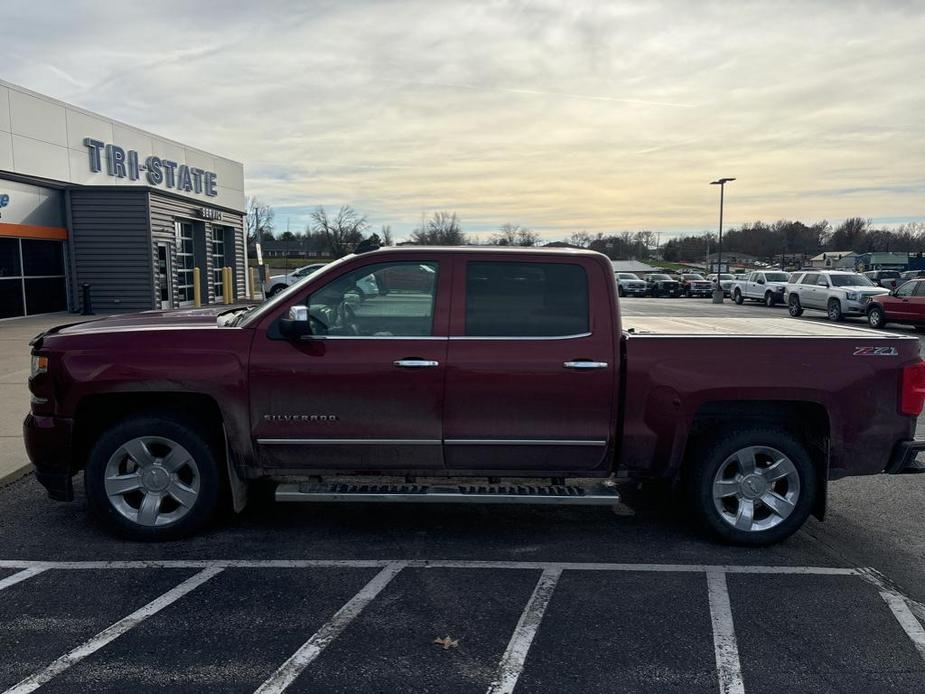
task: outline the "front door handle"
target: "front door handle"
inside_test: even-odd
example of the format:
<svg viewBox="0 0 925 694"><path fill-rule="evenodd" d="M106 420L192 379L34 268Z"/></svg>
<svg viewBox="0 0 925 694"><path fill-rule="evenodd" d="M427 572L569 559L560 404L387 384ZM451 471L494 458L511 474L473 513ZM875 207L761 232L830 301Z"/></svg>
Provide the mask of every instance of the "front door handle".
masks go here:
<svg viewBox="0 0 925 694"><path fill-rule="evenodd" d="M438 361L419 359L421 358L405 358L393 362L393 365L400 368L406 368L415 369L436 367L440 364Z"/></svg>
<svg viewBox="0 0 925 694"><path fill-rule="evenodd" d="M586 370L593 369L599 369L608 368L608 362L585 360L575 360L573 361L567 361L563 363L563 367L570 369Z"/></svg>

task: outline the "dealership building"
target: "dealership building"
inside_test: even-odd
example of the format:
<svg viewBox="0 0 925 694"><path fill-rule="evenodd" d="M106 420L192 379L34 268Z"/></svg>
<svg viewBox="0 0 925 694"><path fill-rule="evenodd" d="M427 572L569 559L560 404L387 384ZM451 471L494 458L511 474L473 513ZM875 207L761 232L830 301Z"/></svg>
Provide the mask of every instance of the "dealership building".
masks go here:
<svg viewBox="0 0 925 694"><path fill-rule="evenodd" d="M0 319L68 310L80 311L85 285L89 285L93 308L96 313L130 311L188 306L194 304L194 269L199 268L201 303L222 302L225 267L231 268L231 296L241 299L247 296L247 263L244 224L243 164L154 135L0 80Z"/></svg>

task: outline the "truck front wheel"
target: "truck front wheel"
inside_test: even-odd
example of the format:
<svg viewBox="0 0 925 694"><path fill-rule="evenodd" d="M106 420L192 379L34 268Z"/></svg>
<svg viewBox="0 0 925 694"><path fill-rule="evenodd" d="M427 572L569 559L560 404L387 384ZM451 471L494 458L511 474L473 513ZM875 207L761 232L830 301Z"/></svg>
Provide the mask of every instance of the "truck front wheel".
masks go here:
<svg viewBox="0 0 925 694"><path fill-rule="evenodd" d="M737 287L734 291L733 298L734 302L738 305L742 305L744 302L744 298L740 290Z"/></svg>
<svg viewBox="0 0 925 694"><path fill-rule="evenodd" d="M803 309L801 305L799 297L795 294L791 294L789 298L788 305L788 309L790 316L795 317L800 317L803 313Z"/></svg>
<svg viewBox="0 0 925 694"><path fill-rule="evenodd" d="M801 527L811 512L817 485L813 463L804 445L785 430L763 427L741 431L727 437L721 437L698 449L689 477L688 492L693 508L702 522L713 535L726 542L740 545L763 546L784 540Z"/></svg>
<svg viewBox="0 0 925 694"><path fill-rule="evenodd" d="M207 523L215 513L220 499L221 476L214 449L198 430L169 413L150 413L123 420L106 430L91 450L85 472L85 486L90 510L109 530L121 536L138 540L160 540L173 539L191 534Z"/></svg>

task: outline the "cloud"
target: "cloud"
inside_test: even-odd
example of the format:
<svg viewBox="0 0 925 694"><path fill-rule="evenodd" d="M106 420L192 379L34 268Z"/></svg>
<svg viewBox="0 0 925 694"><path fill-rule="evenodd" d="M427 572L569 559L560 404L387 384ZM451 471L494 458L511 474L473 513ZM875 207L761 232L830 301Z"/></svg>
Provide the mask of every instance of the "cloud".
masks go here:
<svg viewBox="0 0 925 694"><path fill-rule="evenodd" d="M552 239L578 230L601 231L646 228L671 232L715 227L717 200L709 181L723 175L739 178L726 192L729 224L759 219L868 217L901 220L920 216L921 163L925 152L925 93L914 76L925 73L925 11L918 3L811 2L650 2L388 2L120 3L20 4L6 9L5 25L15 27L0 45L5 79L245 163L247 191L303 220L314 206L348 203L405 235L425 210L458 209L467 229L489 229L510 221L533 227Z"/></svg>

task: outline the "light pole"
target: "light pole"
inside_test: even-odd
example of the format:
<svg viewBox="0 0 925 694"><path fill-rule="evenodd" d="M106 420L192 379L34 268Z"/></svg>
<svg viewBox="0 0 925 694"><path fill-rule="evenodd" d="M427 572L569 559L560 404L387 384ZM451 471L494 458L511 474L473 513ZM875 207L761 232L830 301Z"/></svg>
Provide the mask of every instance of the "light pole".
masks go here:
<svg viewBox="0 0 925 694"><path fill-rule="evenodd" d="M718 280L713 292L713 303L724 303L724 294L721 283L720 278L722 271L722 242L723 220L724 188L726 183L736 180L735 178L724 177L711 182L710 185L719 185L721 191L718 244L717 277Z"/></svg>

